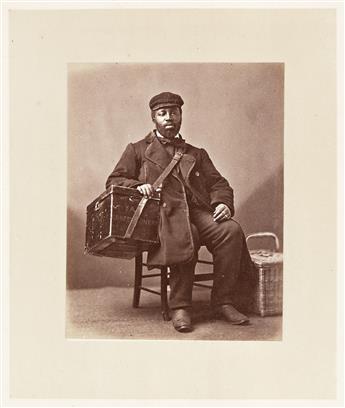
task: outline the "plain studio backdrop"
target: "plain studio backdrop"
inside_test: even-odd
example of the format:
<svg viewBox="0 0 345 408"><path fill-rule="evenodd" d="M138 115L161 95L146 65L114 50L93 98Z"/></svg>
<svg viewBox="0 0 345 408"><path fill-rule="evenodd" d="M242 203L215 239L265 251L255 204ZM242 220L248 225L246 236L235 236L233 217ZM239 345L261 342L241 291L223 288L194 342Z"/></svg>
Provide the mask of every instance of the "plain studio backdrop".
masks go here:
<svg viewBox="0 0 345 408"><path fill-rule="evenodd" d="M246 235L253 232L270 231L277 234L281 242L283 238L283 187L284 65L277 63L232 64L228 63L152 64L116 63L112 64L70 64L68 68L68 216L67 243L67 288L86 288L108 286L133 285L134 261L84 255L86 206L104 191L106 179L113 169L128 143L140 140L153 129L148 103L151 97L160 92L169 91L180 94L184 100L181 134L191 144L206 149L216 167L235 190L235 218L241 225ZM273 246L269 240L258 243L253 242L253 246Z"/></svg>

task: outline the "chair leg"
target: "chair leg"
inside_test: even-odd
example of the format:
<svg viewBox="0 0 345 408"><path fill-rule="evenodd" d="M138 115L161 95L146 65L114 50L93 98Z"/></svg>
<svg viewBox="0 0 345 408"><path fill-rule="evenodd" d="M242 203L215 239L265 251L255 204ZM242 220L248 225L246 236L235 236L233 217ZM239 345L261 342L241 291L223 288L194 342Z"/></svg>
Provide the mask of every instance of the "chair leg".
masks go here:
<svg viewBox="0 0 345 408"><path fill-rule="evenodd" d="M162 315L164 320L167 321L171 320L169 312L168 300L167 291L168 282L167 271L167 267L161 267L161 307Z"/></svg>
<svg viewBox="0 0 345 408"><path fill-rule="evenodd" d="M135 276L134 287L133 304L132 304L134 308L138 308L139 306L141 288L142 280L142 269L143 267L142 262L143 264L142 258L142 254L136 256L135 261Z"/></svg>

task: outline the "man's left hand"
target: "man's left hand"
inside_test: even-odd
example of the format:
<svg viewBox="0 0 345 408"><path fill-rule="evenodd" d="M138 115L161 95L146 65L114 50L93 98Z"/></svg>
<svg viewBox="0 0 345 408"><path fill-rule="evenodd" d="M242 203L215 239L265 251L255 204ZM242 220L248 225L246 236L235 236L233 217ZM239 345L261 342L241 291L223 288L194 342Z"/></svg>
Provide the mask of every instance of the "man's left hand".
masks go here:
<svg viewBox="0 0 345 408"><path fill-rule="evenodd" d="M231 212L228 206L222 203L221 203L217 205L213 214L213 218L215 222L220 222L225 221L231 219Z"/></svg>

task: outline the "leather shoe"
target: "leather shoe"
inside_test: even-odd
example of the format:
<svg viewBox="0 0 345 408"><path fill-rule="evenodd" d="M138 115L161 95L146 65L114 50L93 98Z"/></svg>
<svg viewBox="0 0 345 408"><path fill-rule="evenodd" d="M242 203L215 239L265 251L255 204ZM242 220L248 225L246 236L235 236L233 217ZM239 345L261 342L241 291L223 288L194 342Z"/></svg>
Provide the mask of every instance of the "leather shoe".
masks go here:
<svg viewBox="0 0 345 408"><path fill-rule="evenodd" d="M175 309L173 310L172 311L172 322L175 329L180 332L191 332L193 329L191 322L191 317L189 311L185 309Z"/></svg>
<svg viewBox="0 0 345 408"><path fill-rule="evenodd" d="M235 309L231 304L226 304L216 307L215 312L216 316L220 316L230 323L235 325L248 324L249 322L249 318Z"/></svg>

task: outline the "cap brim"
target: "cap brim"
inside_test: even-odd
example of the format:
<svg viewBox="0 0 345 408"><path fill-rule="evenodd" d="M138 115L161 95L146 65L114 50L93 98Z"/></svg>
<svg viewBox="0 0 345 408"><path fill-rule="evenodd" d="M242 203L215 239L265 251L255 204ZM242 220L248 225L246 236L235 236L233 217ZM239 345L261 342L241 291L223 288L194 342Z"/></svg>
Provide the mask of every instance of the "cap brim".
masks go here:
<svg viewBox="0 0 345 408"><path fill-rule="evenodd" d="M171 103L167 102L169 103L161 103L156 105L151 108L152 111L156 110L166 107L179 107L181 106L175 103Z"/></svg>

